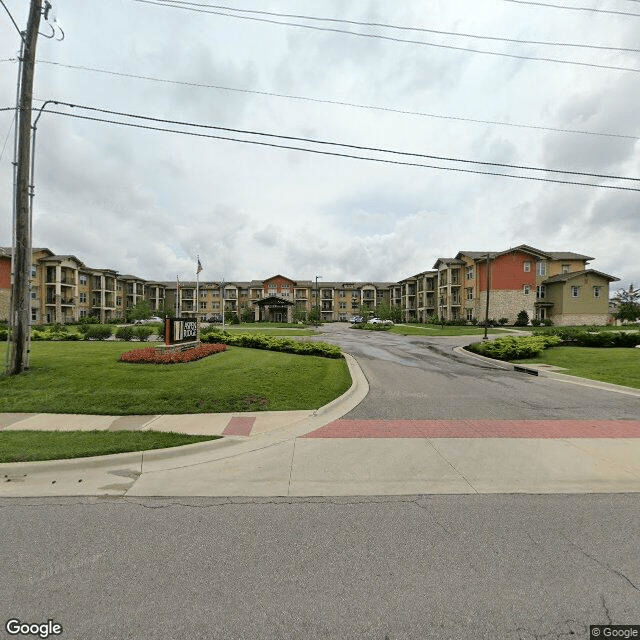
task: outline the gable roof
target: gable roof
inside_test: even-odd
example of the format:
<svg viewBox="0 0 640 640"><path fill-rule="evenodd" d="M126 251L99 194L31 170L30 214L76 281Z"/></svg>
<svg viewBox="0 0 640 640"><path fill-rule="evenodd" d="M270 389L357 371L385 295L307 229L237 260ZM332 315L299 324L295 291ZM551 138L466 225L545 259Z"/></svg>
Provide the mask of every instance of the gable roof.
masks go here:
<svg viewBox="0 0 640 640"><path fill-rule="evenodd" d="M592 269L588 269L575 272L571 272L550 277L544 281L544 284L551 284L559 282L565 282L576 277L591 274L598 276L611 282L620 280L620 278Z"/></svg>

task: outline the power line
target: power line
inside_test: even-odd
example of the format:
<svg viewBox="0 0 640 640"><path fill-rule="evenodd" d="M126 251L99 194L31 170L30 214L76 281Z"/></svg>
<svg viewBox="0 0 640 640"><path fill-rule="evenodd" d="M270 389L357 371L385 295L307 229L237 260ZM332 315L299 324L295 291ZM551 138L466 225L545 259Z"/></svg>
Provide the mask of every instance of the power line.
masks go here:
<svg viewBox="0 0 640 640"><path fill-rule="evenodd" d="M15 20L9 10L5 4L4 0L0 0L0 2L9 16L10 19L21 38L24 43L25 39L23 34L17 24Z"/></svg>
<svg viewBox="0 0 640 640"><path fill-rule="evenodd" d="M151 0L132 0L136 2L152 5L185 10L214 15L218 15L243 20L255 21L265 23L302 28L312 30L344 34L363 38L378 39L409 44L413 44L451 50L461 51L522 60L537 61L568 65L619 71L624 71L640 73L640 69L636 68L625 67L551 58L513 54L442 44L400 38L376 34L360 33L342 29L315 26L299 23L288 22L252 16L239 15L217 11L213 11L172 4L168 4Z"/></svg>
<svg viewBox="0 0 640 640"><path fill-rule="evenodd" d="M560 128L538 125L462 117L403 109L385 106L363 104L350 102L296 95L211 84L175 80L113 71L92 67L65 64L52 61L38 59L37 62L71 69L88 71L121 77L200 88L206 88L264 96L276 97L286 99L341 106L392 113L481 124L485 124L554 132L638 140L638 136L607 132L597 132L578 129Z"/></svg>
<svg viewBox="0 0 640 640"><path fill-rule="evenodd" d="M555 42L521 39L482 35L460 32L438 30L427 28L376 22L368 22L335 18L313 16L302 14L294 14L245 9L222 5L208 4L183 0L159 0L168 5L189 5L201 8L208 8L243 13L289 18L371 27L377 27L400 30L485 40L522 44L531 44L549 46L604 50L639 53L640 49L635 48L617 47L577 43Z"/></svg>
<svg viewBox="0 0 640 640"><path fill-rule="evenodd" d="M50 113L86 120L102 122L149 130L161 131L199 137L239 142L249 144L301 151L323 155L350 158L389 164L430 168L468 173L491 175L564 184L570 184L640 192L638 188L580 182L503 173L425 164L335 152L255 140L240 139L234 137L200 133L131 123L64 112L49 110ZM60 102L52 101L56 104L127 117L144 119L149 121L212 129L249 135L257 135L287 140L342 147L346 148L425 158L451 162L466 163L533 171L539 171L580 176L633 181L638 182L640 178L597 174L495 163L440 156L413 153L303 138L205 125L167 120Z"/></svg>
<svg viewBox="0 0 640 640"><path fill-rule="evenodd" d="M629 16L640 17L640 13L635 13L616 10L611 10L599 9L591 7L581 7L560 5L529 0L502 0L505 2L509 2L518 4L539 6L549 8L553 8L578 11L598 13Z"/></svg>

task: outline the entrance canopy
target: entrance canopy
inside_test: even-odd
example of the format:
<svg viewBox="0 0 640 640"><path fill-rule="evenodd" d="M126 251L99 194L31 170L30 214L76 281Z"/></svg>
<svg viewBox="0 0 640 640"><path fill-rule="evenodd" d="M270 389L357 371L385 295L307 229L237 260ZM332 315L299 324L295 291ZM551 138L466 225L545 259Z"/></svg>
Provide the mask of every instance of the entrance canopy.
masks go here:
<svg viewBox="0 0 640 640"><path fill-rule="evenodd" d="M290 300L277 296L269 296L255 302L256 308L255 321L280 322L293 322L293 313L294 303Z"/></svg>

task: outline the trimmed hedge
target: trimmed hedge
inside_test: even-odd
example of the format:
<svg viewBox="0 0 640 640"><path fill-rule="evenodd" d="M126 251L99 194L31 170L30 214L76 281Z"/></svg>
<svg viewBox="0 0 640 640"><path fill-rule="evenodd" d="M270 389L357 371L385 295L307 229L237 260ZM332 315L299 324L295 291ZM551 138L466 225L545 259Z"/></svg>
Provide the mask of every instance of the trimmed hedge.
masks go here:
<svg viewBox="0 0 640 640"><path fill-rule="evenodd" d="M204 358L213 354L223 352L227 348L225 344L201 344L194 348L183 351L163 352L152 346L123 353L120 357L120 361L129 363L148 364L170 364L190 362Z"/></svg>
<svg viewBox="0 0 640 640"><path fill-rule="evenodd" d="M85 335L84 340L105 340L109 338L113 333L113 328L109 325L91 324L93 325L83 325L87 327L87 328L84 332Z"/></svg>
<svg viewBox="0 0 640 640"><path fill-rule="evenodd" d="M541 353L546 348L559 345L562 340L556 336L545 336L539 335L535 336L517 337L509 336L489 341L470 344L465 348L471 351L492 358L506 361L510 360L534 357Z"/></svg>
<svg viewBox="0 0 640 640"><path fill-rule="evenodd" d="M386 331L390 330L393 325L378 324L362 323L356 323L358 324L353 324L351 328L357 329L361 329L375 331Z"/></svg>
<svg viewBox="0 0 640 640"><path fill-rule="evenodd" d="M330 358L343 358L340 347L322 342L301 342L287 338L271 336L257 333L255 334L231 333L217 329L213 329L201 334L201 341L209 343L220 343L242 347L260 349L304 355L312 355Z"/></svg>
<svg viewBox="0 0 640 640"><path fill-rule="evenodd" d="M629 348L640 345L640 332L636 331L632 332L618 331L591 331L588 327L584 329L556 327L536 331L535 336L553 336L559 338L563 346L578 346L602 348L620 347L625 348Z"/></svg>

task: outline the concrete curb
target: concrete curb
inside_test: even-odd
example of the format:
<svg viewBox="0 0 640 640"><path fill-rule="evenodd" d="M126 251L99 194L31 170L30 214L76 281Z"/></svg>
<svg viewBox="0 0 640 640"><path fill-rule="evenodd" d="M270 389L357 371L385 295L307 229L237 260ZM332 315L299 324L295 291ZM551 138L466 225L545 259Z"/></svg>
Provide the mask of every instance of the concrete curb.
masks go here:
<svg viewBox="0 0 640 640"><path fill-rule="evenodd" d="M624 394L640 398L640 389L637 389L620 385L570 375L543 369L531 364L527 365L515 365L511 363L493 359L467 351L464 347L455 347L454 351L460 355L473 358L504 370L518 370L528 373L532 373L540 377L549 378L562 382Z"/></svg>
<svg viewBox="0 0 640 640"><path fill-rule="evenodd" d="M356 360L349 354L343 353L352 379L351 387L338 398L314 411L309 417L269 432L246 438L227 436L216 440L174 447L91 457L43 461L6 463L0 464L0 476L17 476L24 472L31 474L58 472L76 472L82 469L93 469L98 470L109 467L138 465L141 473L144 466L152 466L154 471L163 469L163 463L182 458L183 464L178 466L189 466L246 453L277 444L321 427L344 415L360 403L366 396L369 390L368 382ZM175 463L167 468L175 468Z"/></svg>

